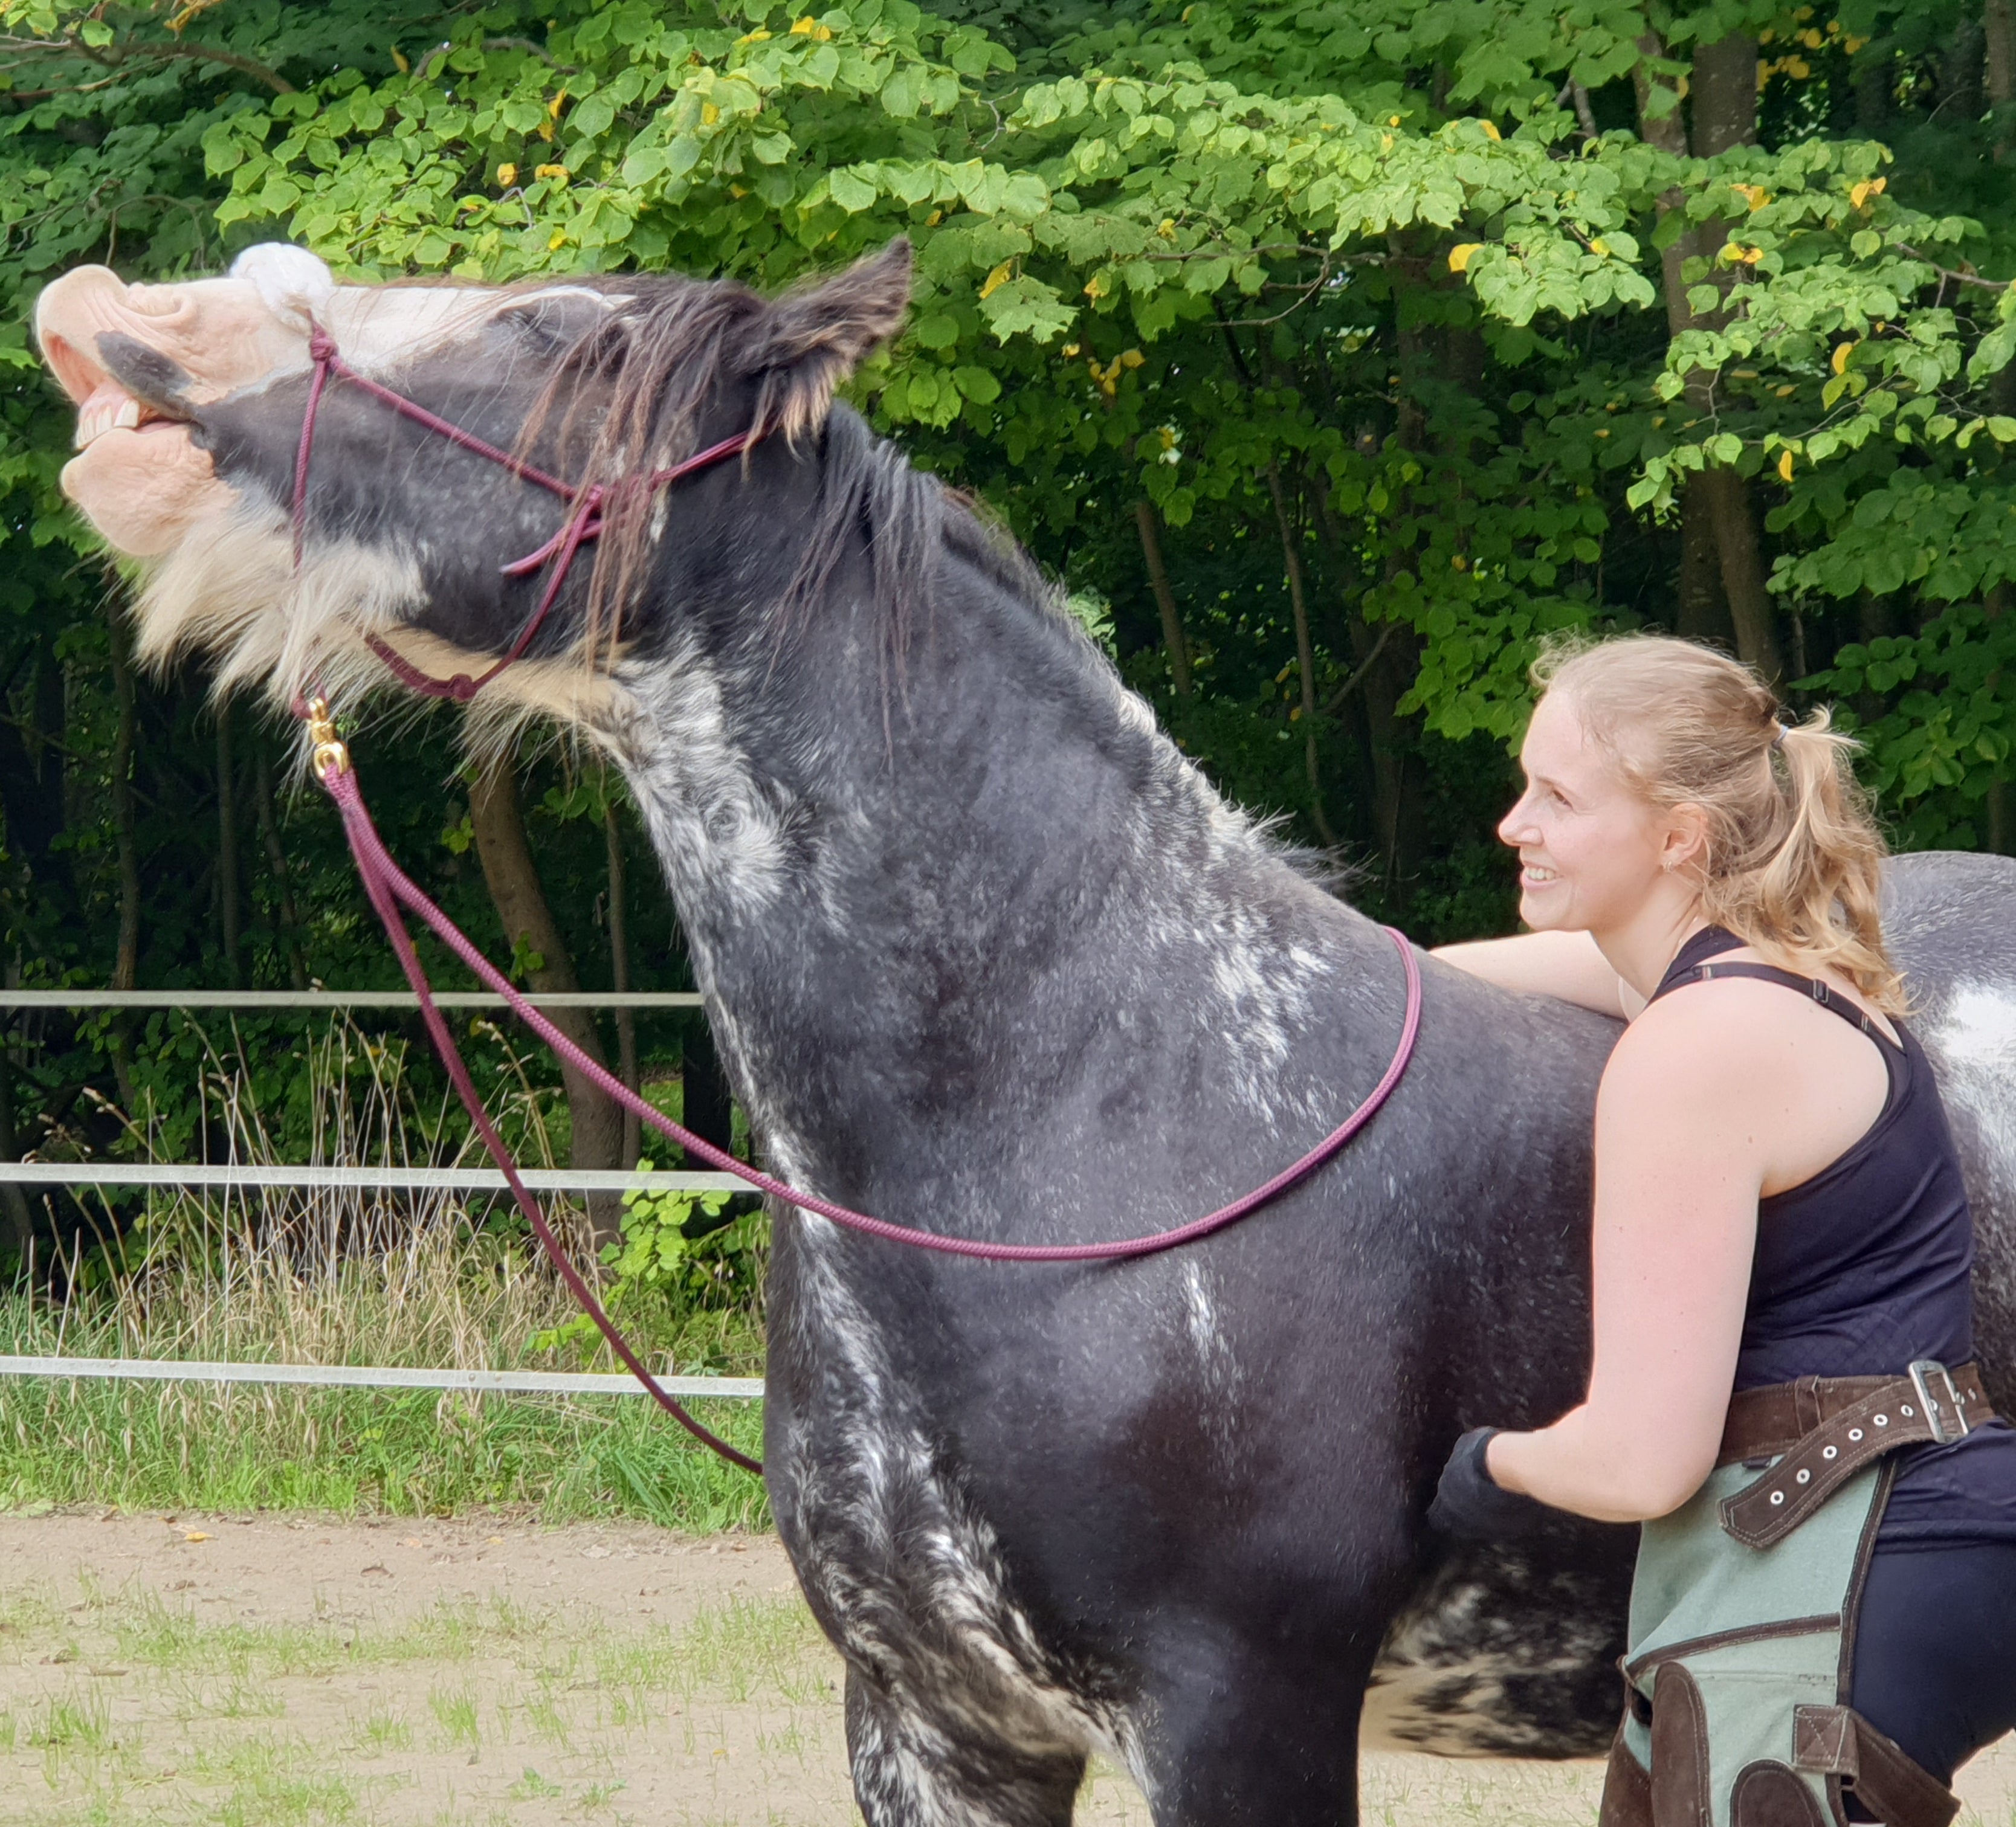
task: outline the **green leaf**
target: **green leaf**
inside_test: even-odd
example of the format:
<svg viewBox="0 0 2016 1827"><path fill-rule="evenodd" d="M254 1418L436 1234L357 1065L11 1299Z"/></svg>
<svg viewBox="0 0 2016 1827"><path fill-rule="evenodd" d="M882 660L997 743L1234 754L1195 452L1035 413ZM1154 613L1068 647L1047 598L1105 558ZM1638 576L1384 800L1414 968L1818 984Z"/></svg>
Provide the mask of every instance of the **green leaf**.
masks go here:
<svg viewBox="0 0 2016 1827"><path fill-rule="evenodd" d="M898 64L883 85L878 98L887 114L906 120L917 115L922 99L922 74L913 65Z"/></svg>
<svg viewBox="0 0 2016 1827"><path fill-rule="evenodd" d="M874 187L847 169L840 169L828 174L828 192L833 202L851 214L867 210L875 201L877 192Z"/></svg>

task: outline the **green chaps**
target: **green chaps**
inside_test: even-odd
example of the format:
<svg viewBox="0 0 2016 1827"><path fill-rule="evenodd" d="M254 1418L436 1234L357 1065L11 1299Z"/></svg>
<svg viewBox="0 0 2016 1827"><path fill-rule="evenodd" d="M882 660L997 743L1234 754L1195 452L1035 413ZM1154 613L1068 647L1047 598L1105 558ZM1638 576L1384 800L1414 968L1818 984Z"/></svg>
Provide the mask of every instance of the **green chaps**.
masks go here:
<svg viewBox="0 0 2016 1827"><path fill-rule="evenodd" d="M1946 1827L1959 1804L1944 1786L1849 1707L1857 1603L1895 1468L1887 1458L1857 1473L1781 1541L1762 1548L1744 1545L1723 1527L1721 1504L1761 1477L1756 1462L1723 1466L1680 1511L1644 1525L1630 1604L1625 1715L1613 1749L1604 1792L1601 1827L1845 1827L1845 1789L1888 1827Z"/></svg>

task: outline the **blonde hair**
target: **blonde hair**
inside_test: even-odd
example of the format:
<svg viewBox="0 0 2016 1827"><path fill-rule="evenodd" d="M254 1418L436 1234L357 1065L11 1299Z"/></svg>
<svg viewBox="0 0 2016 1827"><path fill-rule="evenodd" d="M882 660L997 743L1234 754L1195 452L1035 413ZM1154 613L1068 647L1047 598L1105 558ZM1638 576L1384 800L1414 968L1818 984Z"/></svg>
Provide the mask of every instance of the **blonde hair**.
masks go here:
<svg viewBox="0 0 2016 1827"><path fill-rule="evenodd" d="M1600 642L1563 641L1549 646L1532 670L1536 685L1571 698L1587 730L1611 752L1629 785L1660 809L1697 804L1707 814L1707 849L1697 867L1702 912L1776 965L1810 974L1817 966L1838 972L1880 1012L1900 1015L1906 1009L1905 987L1886 948L1880 920L1880 871L1888 849L1851 764L1861 745L1832 729L1830 711L1820 708L1802 722L1784 721L1776 695L1748 666L1696 643L1663 635L1630 635Z"/></svg>

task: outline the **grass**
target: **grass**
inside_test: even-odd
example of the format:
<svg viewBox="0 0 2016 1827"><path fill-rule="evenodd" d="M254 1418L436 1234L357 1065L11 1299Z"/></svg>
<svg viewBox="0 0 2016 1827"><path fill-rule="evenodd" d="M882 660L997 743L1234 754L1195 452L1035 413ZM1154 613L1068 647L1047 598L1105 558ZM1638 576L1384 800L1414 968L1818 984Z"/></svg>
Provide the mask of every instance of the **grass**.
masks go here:
<svg viewBox="0 0 2016 1827"><path fill-rule="evenodd" d="M443 1515L489 1507L524 1509L549 1522L623 1515L696 1532L769 1523L761 1484L700 1449L643 1396L583 1398L0 1378L0 1509L63 1506ZM327 1188L156 1197L137 1227L69 1265L63 1301L0 1290L0 1353L448 1368L617 1369L600 1340L537 1350L533 1341L575 1316L571 1298L525 1240L486 1227L448 1195ZM288 1142L260 1100L262 1073L241 1040L213 1037L190 1019L204 1054L199 1087L214 1155L247 1163L293 1159L455 1165L470 1158L470 1144L448 1141L438 1113L419 1108L401 1043L383 1043L342 1018L304 1048L304 1110L287 1106ZM761 1317L737 1308L646 1315L636 1341L659 1365L682 1373L760 1374ZM551 1166L559 1150L553 1092L532 1086L501 1030L477 1024L503 1052L497 1112L526 1164ZM761 1442L760 1404L723 1401L697 1405L704 1422L748 1451ZM553 1214L580 1262L592 1258L581 1215L560 1206ZM145 1156L168 1145L151 1120L128 1126L134 1149Z"/></svg>
<svg viewBox="0 0 2016 1827"><path fill-rule="evenodd" d="M94 1505L120 1508L448 1515L479 1508L523 1508L550 1522L624 1515L696 1532L769 1523L760 1483L699 1448L643 1397L505 1397L448 1393L9 1378L0 1380L0 1508ZM278 1245L235 1251L222 1274L193 1253L179 1253L128 1283L58 1306L16 1291L0 1295L0 1350L6 1353L481 1368L553 1364L528 1342L574 1311L563 1290L517 1250L444 1220L383 1253L302 1263ZM746 1311L693 1314L673 1332L660 1361L747 1375L761 1368L760 1323ZM724 1401L697 1404L703 1419L749 1451L760 1447L761 1404ZM574 1350L574 1364L603 1369L614 1365Z"/></svg>

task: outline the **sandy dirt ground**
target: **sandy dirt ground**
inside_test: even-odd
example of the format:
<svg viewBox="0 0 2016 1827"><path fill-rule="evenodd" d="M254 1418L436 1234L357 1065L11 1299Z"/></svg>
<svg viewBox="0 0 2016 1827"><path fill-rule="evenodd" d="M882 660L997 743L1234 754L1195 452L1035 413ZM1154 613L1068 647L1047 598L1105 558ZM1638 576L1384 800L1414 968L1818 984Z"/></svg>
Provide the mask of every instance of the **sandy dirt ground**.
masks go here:
<svg viewBox="0 0 2016 1827"><path fill-rule="evenodd" d="M835 1660L813 1629L772 1537L679 1537L639 1526L544 1528L484 1519L419 1522L59 1515L0 1517L0 1822L10 1827L221 1823L223 1827L441 1827L575 1820L700 1827L786 1827L851 1821ZM1593 1822L1599 1769L1373 1754L1365 1759L1365 1818L1377 1827ZM2006 1741L1962 1774L1971 1827L2016 1827L2016 1744ZM1100 1770L1080 1800L1079 1822L1145 1827L1146 1811L1124 1778Z"/></svg>

